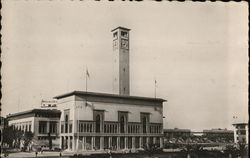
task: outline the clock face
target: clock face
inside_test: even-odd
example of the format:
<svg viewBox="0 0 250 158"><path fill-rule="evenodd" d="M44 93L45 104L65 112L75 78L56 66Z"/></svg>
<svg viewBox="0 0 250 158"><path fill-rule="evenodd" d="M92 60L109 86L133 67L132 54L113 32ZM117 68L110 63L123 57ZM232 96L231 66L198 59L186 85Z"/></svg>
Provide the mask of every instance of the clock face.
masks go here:
<svg viewBox="0 0 250 158"><path fill-rule="evenodd" d="M128 49L129 48L128 41L129 40L121 40L121 48Z"/></svg>
<svg viewBox="0 0 250 158"><path fill-rule="evenodd" d="M121 37L127 39L128 39L128 32L122 31L121 32Z"/></svg>

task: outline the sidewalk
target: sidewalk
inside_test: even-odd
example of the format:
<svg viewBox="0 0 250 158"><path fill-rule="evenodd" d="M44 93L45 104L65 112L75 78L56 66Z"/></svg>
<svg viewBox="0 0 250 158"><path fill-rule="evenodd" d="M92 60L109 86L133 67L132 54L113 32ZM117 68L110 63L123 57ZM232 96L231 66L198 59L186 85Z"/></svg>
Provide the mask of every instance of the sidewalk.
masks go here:
<svg viewBox="0 0 250 158"><path fill-rule="evenodd" d="M34 158L36 157L35 152L18 152L16 153L10 153L8 157L11 158ZM38 158L41 157L59 157L60 152L46 151L42 152L44 153L38 152L37 156ZM107 151L103 151L105 150L101 151L80 151L76 154L88 155L93 154L103 153L107 153ZM76 152L68 151L63 151L62 153L62 157L68 157L73 155L77 153ZM112 151L112 153L123 153L123 151ZM3 155L0 156L3 157Z"/></svg>
<svg viewBox="0 0 250 158"><path fill-rule="evenodd" d="M19 152L17 153L10 153L8 157L11 158L30 158L34 157L32 158L36 157L35 152ZM37 155L37 157L59 157L60 152L46 152L46 151L42 153L39 152ZM68 157L72 155L73 155L73 153L67 152L63 152L62 155L62 157ZM0 156L3 157L3 155Z"/></svg>

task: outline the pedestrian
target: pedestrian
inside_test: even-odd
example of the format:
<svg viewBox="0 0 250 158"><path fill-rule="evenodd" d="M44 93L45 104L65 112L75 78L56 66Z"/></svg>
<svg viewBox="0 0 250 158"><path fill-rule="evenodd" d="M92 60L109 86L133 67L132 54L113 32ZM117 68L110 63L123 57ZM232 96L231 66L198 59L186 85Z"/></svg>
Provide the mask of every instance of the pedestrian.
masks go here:
<svg viewBox="0 0 250 158"><path fill-rule="evenodd" d="M38 153L36 150L35 153L36 158Z"/></svg>
<svg viewBox="0 0 250 158"><path fill-rule="evenodd" d="M110 149L109 147L108 152L109 158L112 158L112 154Z"/></svg>
<svg viewBox="0 0 250 158"><path fill-rule="evenodd" d="M62 155L61 151L60 150L59 157L63 156Z"/></svg>
<svg viewBox="0 0 250 158"><path fill-rule="evenodd" d="M41 147L41 155L43 152L43 147Z"/></svg>

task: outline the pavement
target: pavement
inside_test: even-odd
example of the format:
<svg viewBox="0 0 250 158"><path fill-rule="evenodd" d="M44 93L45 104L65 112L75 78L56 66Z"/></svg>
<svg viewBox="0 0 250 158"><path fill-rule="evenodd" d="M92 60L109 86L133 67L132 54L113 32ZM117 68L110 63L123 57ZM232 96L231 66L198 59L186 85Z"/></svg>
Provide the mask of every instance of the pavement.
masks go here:
<svg viewBox="0 0 250 158"><path fill-rule="evenodd" d="M14 153L9 153L8 158L34 158L36 157L35 152L18 152ZM43 151L43 153L39 152L38 151L37 157L39 158L50 157L59 158L60 152L48 151ZM78 154L87 155L101 153L108 153L105 151L81 151L83 152L78 152ZM68 151L64 151L61 153L62 157L67 158L72 155L76 154L76 152ZM124 151L112 151L112 153L119 153ZM1 154L1 157L4 158L4 156L5 155Z"/></svg>
<svg viewBox="0 0 250 158"><path fill-rule="evenodd" d="M19 152L15 153L11 153L7 156L10 158L31 158L36 157L36 156L35 152ZM37 155L37 157L59 157L60 153L61 152L46 152L46 151L42 153L39 152ZM62 157L68 157L72 155L73 155L73 153L63 152L62 155ZM2 154L1 157L4 157Z"/></svg>

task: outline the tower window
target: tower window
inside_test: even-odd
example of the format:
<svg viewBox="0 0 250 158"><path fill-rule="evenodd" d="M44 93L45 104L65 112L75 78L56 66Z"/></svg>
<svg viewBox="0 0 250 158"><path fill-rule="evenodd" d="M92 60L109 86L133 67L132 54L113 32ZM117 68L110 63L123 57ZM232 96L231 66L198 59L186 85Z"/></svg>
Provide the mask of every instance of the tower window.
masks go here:
<svg viewBox="0 0 250 158"><path fill-rule="evenodd" d="M125 72L125 68L123 68L124 73Z"/></svg>
<svg viewBox="0 0 250 158"><path fill-rule="evenodd" d="M113 38L116 39L117 37L117 32L113 33Z"/></svg>
<svg viewBox="0 0 250 158"><path fill-rule="evenodd" d="M128 32L121 31L121 36L127 38L128 38Z"/></svg>
<svg viewBox="0 0 250 158"><path fill-rule="evenodd" d="M100 115L97 115L96 118L96 133L100 133L100 128L101 122Z"/></svg>

